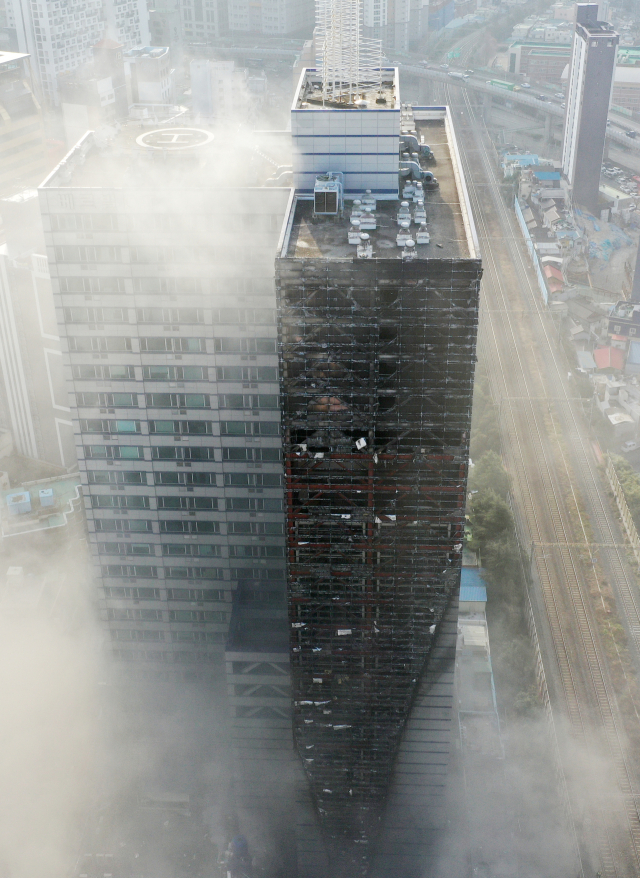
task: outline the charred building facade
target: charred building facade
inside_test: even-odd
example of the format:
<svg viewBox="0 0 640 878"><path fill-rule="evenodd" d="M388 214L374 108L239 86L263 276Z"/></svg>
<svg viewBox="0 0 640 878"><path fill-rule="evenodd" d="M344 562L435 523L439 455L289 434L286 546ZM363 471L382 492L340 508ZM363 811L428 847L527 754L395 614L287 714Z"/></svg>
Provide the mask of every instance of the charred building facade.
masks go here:
<svg viewBox="0 0 640 878"><path fill-rule="evenodd" d="M405 726L444 617L459 588L481 266L448 108L401 106L394 70L385 71L373 92L361 91L354 103L322 100L316 71L304 71L293 108L294 191L276 261L285 487L286 537L294 738L304 768L331 874L366 874L376 867L385 804Z"/></svg>

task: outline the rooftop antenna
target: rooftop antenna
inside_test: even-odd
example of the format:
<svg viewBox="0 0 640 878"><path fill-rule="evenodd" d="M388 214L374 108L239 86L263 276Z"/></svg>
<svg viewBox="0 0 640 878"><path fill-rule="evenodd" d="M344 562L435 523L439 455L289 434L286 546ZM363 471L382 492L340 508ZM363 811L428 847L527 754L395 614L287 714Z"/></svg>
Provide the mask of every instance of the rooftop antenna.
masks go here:
<svg viewBox="0 0 640 878"><path fill-rule="evenodd" d="M382 91L382 41L362 38L363 19L362 0L317 0L317 48L316 66L322 80L322 94L323 104L328 101L333 103L352 104L369 90L375 88L380 96Z"/></svg>

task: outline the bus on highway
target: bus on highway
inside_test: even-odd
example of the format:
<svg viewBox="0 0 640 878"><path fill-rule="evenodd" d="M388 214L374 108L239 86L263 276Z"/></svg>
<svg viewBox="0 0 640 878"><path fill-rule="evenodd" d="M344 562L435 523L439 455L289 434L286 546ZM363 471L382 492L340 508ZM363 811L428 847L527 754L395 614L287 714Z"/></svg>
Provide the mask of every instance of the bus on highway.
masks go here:
<svg viewBox="0 0 640 878"><path fill-rule="evenodd" d="M521 87L515 84L506 81L496 80L491 80L486 83L493 86L511 91L520 91Z"/></svg>

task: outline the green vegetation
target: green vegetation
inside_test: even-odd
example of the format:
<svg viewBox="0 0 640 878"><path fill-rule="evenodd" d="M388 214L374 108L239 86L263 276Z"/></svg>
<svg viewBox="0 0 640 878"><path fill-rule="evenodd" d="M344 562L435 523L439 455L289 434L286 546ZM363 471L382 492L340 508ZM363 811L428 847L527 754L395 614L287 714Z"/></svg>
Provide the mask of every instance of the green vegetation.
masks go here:
<svg viewBox="0 0 640 878"><path fill-rule="evenodd" d="M473 460L479 458L489 450L495 450L500 447L499 424L499 416L498 407L494 404L490 391L487 375L479 370L477 374L474 389L472 430L471 437L471 456Z"/></svg>
<svg viewBox="0 0 640 878"><path fill-rule="evenodd" d="M636 527L640 532L640 477L625 458L611 454L611 459L616 473L620 482L630 512Z"/></svg>
<svg viewBox="0 0 640 878"><path fill-rule="evenodd" d="M515 523L508 501L511 479L495 449L499 446L498 409L491 398L487 376L480 374L476 383L471 443L476 458L469 477L470 500L468 510L472 536L467 546L479 553L487 587L487 615L491 635L492 657L500 706L508 714L524 717L534 715L540 707L535 677L535 659L527 628L525 611L526 591L525 568L515 529Z"/></svg>

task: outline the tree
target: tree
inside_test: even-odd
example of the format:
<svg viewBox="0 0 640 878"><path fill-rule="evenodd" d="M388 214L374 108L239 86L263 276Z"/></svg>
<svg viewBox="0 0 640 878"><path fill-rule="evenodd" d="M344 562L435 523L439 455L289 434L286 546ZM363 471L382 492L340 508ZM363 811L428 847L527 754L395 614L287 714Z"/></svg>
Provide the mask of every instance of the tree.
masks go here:
<svg viewBox="0 0 640 878"><path fill-rule="evenodd" d="M513 532L513 521L510 509L504 500L494 490L488 489L474 497L471 510L471 521L474 543L477 543L481 556L490 540L494 540Z"/></svg>
<svg viewBox="0 0 640 878"><path fill-rule="evenodd" d="M483 494L490 489L504 500L508 495L511 480L509 475L503 466L500 456L492 449L483 454L471 470L469 480L469 488Z"/></svg>

